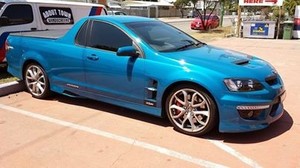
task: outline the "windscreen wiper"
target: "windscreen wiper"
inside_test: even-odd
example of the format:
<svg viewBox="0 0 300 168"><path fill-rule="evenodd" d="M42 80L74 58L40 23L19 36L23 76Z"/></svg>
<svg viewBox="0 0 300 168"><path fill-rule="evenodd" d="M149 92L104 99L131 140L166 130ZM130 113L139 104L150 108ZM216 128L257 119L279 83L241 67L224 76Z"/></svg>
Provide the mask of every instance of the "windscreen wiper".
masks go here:
<svg viewBox="0 0 300 168"><path fill-rule="evenodd" d="M202 42L198 41L200 42L198 42L194 45L198 46L202 45L200 46L207 45L206 43Z"/></svg>
<svg viewBox="0 0 300 168"><path fill-rule="evenodd" d="M206 45L206 43L200 42L195 43L190 41L189 40L190 44L185 45L176 49L176 51L182 50L192 46L196 46L197 47L201 45L201 46Z"/></svg>
<svg viewBox="0 0 300 168"><path fill-rule="evenodd" d="M196 45L196 43L190 43L192 44L188 44L180 47L175 50L177 51L182 50L189 47Z"/></svg>

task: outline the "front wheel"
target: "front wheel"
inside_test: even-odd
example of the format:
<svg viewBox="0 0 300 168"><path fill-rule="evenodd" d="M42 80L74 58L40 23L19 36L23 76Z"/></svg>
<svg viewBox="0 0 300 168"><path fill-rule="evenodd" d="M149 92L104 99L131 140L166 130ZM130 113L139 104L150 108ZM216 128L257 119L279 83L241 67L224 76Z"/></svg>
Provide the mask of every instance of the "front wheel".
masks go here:
<svg viewBox="0 0 300 168"><path fill-rule="evenodd" d="M25 83L28 90L31 94L33 97L41 99L46 97L49 96L50 92L50 88L48 79L47 75L41 66L37 64L33 63L34 64L29 64L26 68L24 73Z"/></svg>
<svg viewBox="0 0 300 168"><path fill-rule="evenodd" d="M217 115L216 106L214 102L210 96L204 91L198 87L193 85L182 85L173 89L167 98L165 105L166 112L168 117L174 128L180 132L190 135L196 136L200 136L205 134L210 131L215 127L217 120Z"/></svg>

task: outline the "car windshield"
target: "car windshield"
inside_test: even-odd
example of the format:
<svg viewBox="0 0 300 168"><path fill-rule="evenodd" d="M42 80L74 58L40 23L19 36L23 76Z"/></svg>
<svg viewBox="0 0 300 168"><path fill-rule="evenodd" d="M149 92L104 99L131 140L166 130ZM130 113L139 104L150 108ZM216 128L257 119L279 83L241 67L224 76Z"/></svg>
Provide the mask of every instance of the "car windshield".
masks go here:
<svg viewBox="0 0 300 168"><path fill-rule="evenodd" d="M152 48L159 52L170 52L183 50L195 48L202 46L204 43L201 42L193 38L181 31L169 25L162 22L155 21L152 21L148 22L136 22L126 23L125 25L135 33L144 41L149 44Z"/></svg>
<svg viewBox="0 0 300 168"><path fill-rule="evenodd" d="M213 19L213 18L212 14L209 18L209 15L206 15L205 17L205 21L206 20L210 19L208 18L212 19ZM200 16L199 17L196 19L200 19ZM201 16L202 18L203 16L204 15Z"/></svg>

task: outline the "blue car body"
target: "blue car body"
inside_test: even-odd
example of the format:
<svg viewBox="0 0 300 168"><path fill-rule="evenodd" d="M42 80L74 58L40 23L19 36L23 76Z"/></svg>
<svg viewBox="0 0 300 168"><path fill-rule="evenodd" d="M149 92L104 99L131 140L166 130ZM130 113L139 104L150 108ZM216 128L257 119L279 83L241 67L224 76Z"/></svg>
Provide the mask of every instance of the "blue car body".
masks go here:
<svg viewBox="0 0 300 168"><path fill-rule="evenodd" d="M125 107L157 116L163 116L166 97L174 86L184 83L195 84L208 93L213 99L217 107L219 121L218 126L220 132L244 132L262 129L281 117L284 111L283 104L285 93L283 83L279 75L273 67L265 61L256 57L245 54L208 45L204 45L176 51L162 52L155 50L136 33L129 28L125 23L148 22L160 22L153 19L134 17L118 17L101 16L84 18L62 37L57 39L26 37L15 35L8 36L8 42L13 48L7 53L8 67L9 72L20 79L24 78L23 73L26 62L30 60L39 63L47 74L52 91L74 97L85 97ZM103 21L118 27L133 39L142 52L142 57L137 58L129 57L118 57L115 52L106 52L76 45L74 39L83 24L89 19ZM261 89L253 91L230 91L224 82L225 79L245 79L254 79L262 85ZM259 115L252 119L244 119L238 110L257 110L261 110ZM264 106L265 108L254 109L257 106ZM96 53L97 57L87 58ZM244 109L239 109L242 105Z"/></svg>

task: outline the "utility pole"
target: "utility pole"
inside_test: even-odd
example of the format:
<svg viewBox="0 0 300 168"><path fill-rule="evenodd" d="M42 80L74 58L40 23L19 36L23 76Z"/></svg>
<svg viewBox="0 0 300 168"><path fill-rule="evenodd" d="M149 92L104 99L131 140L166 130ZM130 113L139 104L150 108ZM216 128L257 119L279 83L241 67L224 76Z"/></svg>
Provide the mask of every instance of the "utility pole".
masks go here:
<svg viewBox="0 0 300 168"><path fill-rule="evenodd" d="M279 13L277 26L276 39L280 38L279 37L280 28L281 16L282 10L282 6L278 6L279 8Z"/></svg>
<svg viewBox="0 0 300 168"><path fill-rule="evenodd" d="M240 37L241 25L241 7L242 6L238 5L238 14L237 27L237 37Z"/></svg>

